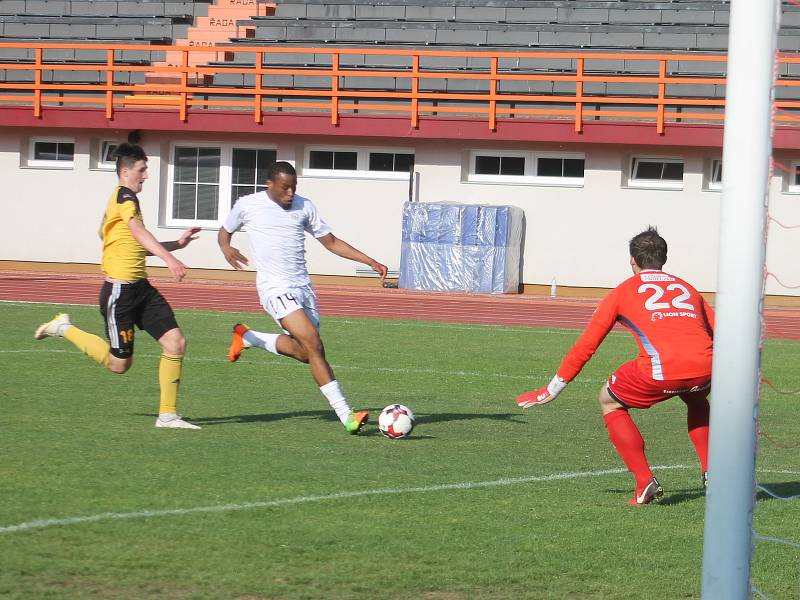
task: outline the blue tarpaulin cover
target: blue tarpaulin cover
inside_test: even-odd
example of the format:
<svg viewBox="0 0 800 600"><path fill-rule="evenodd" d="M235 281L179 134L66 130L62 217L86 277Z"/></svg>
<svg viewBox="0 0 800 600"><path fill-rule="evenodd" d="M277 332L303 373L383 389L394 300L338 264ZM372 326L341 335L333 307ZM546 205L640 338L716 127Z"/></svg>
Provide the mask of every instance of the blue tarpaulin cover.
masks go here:
<svg viewBox="0 0 800 600"><path fill-rule="evenodd" d="M519 207L449 203L406 202L403 207L399 288L444 291L461 291L481 293L518 293L521 254L521 245L524 213Z"/></svg>

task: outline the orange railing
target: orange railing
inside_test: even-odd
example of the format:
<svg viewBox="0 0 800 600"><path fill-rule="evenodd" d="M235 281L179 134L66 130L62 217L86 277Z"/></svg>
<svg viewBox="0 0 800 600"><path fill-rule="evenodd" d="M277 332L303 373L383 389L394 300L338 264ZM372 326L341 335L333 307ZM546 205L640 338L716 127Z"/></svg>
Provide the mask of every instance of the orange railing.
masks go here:
<svg viewBox="0 0 800 600"><path fill-rule="evenodd" d="M25 62L0 58L0 72L34 72L31 81L0 80L0 111L3 106L29 106L37 118L45 107L71 105L100 105L109 120L119 108L150 106L175 108L181 120L186 120L192 110L220 108L251 111L258 124L272 111L295 109L327 112L335 125L343 114L383 112L407 113L412 127L417 127L421 116L446 114L479 115L493 131L499 118L539 117L569 119L580 132L586 120L634 120L654 123L660 134L668 123L722 122L724 98L668 93L667 86L700 85L725 86L725 77L684 74L671 67L679 63L726 63L726 55L646 53L441 51L434 50L321 47L227 46L217 48L220 58L233 59L242 53L254 58L253 66L190 66L189 53L210 51L208 47L34 43L0 43L0 51L5 48L28 49L34 57ZM117 56L124 51L181 52L183 65L127 64ZM574 91L562 93L504 92L497 87L503 81L567 83ZM264 57L283 53L297 53L330 56L330 65L295 66L265 65ZM407 57L408 66L369 68L341 66L351 55ZM486 91L424 91L425 80L473 80L485 82ZM407 90L395 89L378 90L341 83L346 76L351 81L366 77L408 80ZM310 88L264 86L263 77L276 75L309 76L319 83ZM103 83L46 82L45 74L61 71L94 72ZM775 119L778 124L800 124L800 101L777 100ZM106 55L99 61L67 61L49 58L47 53L66 50L95 51ZM587 93L586 85L597 84L635 84L641 87L636 94ZM463 58L467 64L483 63L479 66L445 69L424 68L420 62L437 58ZM253 85L214 86L213 77L223 73L253 76ZM145 73L153 82L125 84L114 81L118 73ZM625 61L626 73L602 70L600 61ZM546 61L568 60L572 66L568 71L547 71ZM778 88L800 86L800 80L782 74L775 80ZM501 61L524 60L534 65L523 69L501 68ZM800 63L800 55L779 54L777 73L783 64Z"/></svg>

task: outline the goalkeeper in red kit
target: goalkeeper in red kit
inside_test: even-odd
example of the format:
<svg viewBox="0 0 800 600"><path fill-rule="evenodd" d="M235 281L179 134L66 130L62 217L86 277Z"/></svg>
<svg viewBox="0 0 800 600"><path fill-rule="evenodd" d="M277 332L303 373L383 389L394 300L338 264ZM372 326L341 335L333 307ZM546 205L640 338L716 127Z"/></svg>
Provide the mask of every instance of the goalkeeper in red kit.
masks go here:
<svg viewBox="0 0 800 600"><path fill-rule="evenodd" d="M550 383L539 390L522 394L516 401L520 407L527 408L551 402L578 374L617 322L632 331L639 347L639 354L636 359L619 367L600 390L599 401L603 417L611 442L636 480L635 494L628 503L639 505L655 501L663 495L662 487L651 471L645 452L645 442L629 414L630 408L645 409L676 395L686 404L688 433L699 458L704 485L707 471L709 408L708 397L711 381L714 313L702 296L687 282L661 270L667 259L667 242L651 227L630 239L630 262L634 275L623 282L601 301L582 335L566 355Z"/></svg>

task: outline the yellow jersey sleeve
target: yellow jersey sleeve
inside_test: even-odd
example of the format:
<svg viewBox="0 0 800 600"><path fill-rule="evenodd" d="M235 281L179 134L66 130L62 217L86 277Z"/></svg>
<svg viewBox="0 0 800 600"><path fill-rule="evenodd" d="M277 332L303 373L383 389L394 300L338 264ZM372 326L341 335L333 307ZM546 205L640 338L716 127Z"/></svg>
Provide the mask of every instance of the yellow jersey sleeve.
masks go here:
<svg viewBox="0 0 800 600"><path fill-rule="evenodd" d="M132 200L125 200L123 203L118 205L119 218L126 226L131 219L137 219L142 220L142 215L139 211L139 205Z"/></svg>
<svg viewBox="0 0 800 600"><path fill-rule="evenodd" d="M102 271L110 278L127 281L132 281L146 278L145 258L148 252L134 237L128 225L132 219L142 220L139 202L136 194L127 188L119 185L109 199L101 228L101 236L103 243Z"/></svg>

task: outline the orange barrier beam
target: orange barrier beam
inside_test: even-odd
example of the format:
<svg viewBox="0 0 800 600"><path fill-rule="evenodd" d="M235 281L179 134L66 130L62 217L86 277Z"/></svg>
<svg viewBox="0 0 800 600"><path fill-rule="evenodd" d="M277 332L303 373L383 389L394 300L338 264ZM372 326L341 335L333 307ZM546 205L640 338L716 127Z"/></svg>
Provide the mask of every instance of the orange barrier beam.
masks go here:
<svg viewBox="0 0 800 600"><path fill-rule="evenodd" d="M178 118L186 122L191 109L233 108L252 110L255 122L262 123L265 109L297 108L329 112L332 125L337 126L343 111L408 113L412 127L418 127L420 115L453 114L485 115L489 129L496 130L498 117L540 116L574 120L575 131L582 131L584 118L630 118L654 123L659 134L668 122L717 122L723 119L724 99L679 95L681 85L726 85L726 77L668 73L671 63L726 63L726 55L673 54L659 53L456 51L361 48L245 46L202 47L125 44L79 44L18 42L0 44L0 48L26 49L33 53L33 62L25 63L0 59L0 69L9 72L34 72L30 82L0 83L0 109L15 102L32 108L35 117L40 117L42 108L64 104L102 104L107 119L113 119L114 110L128 106L177 107ZM181 52L180 66L124 64L118 53L134 50L140 52ZM301 53L330 58L330 66L264 66L265 57L284 53ZM574 85L574 91L549 94L499 91L501 82L566 83ZM361 69L342 65L344 57L353 56L401 56L409 60L406 66ZM195 53L215 53L235 60L238 53L253 61L254 66L191 66L190 54ZM426 80L485 82L480 91L420 91ZM310 77L320 80L313 88L265 87L263 77L279 75ZM358 81L368 77L407 80L409 90L377 90L360 87ZM800 101L776 101L776 122L793 124L800 120ZM461 57L468 64L482 61L486 64L458 69L434 69L422 67L424 59ZM98 56L97 60L81 62L47 58L47 50L93 50ZM174 80L140 84L115 83L115 76L119 73L172 75ZM60 83L51 79L62 71L97 73L97 83ZM587 84L627 84L637 86L636 93L587 93ZM252 77L253 84L238 86L213 86L207 81L225 73ZM592 71L596 60L624 61L631 74ZM570 61L571 71L545 72L547 64L535 69L536 62L557 59ZM779 65L800 63L800 54L778 53L775 58ZM791 88L800 86L800 79L779 75L775 86ZM528 68L505 67L503 59L525 59ZM698 107L717 112L697 112ZM292 100L307 97L307 102Z"/></svg>

